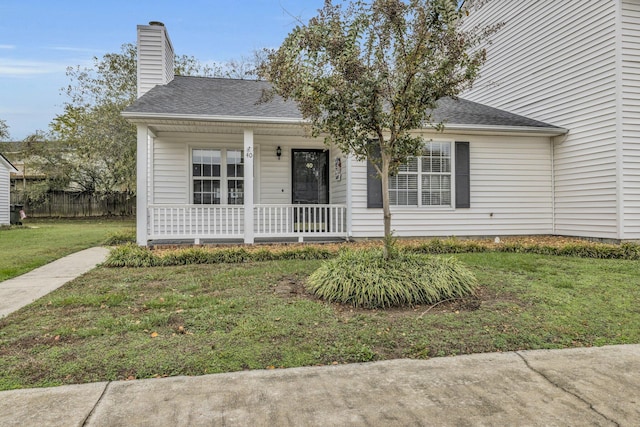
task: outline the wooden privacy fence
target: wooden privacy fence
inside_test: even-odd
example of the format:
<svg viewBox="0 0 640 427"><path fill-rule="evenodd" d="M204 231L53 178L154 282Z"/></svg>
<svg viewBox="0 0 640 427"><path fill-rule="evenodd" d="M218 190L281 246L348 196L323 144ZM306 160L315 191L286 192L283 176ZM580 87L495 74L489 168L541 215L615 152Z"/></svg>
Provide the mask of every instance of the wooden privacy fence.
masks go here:
<svg viewBox="0 0 640 427"><path fill-rule="evenodd" d="M135 216L136 200L135 195L124 193L93 194L78 192L52 191L47 193L41 200L36 202L30 201L26 195L20 192L11 192L11 205L19 204L24 206L24 210L28 217L84 217L107 216Z"/></svg>

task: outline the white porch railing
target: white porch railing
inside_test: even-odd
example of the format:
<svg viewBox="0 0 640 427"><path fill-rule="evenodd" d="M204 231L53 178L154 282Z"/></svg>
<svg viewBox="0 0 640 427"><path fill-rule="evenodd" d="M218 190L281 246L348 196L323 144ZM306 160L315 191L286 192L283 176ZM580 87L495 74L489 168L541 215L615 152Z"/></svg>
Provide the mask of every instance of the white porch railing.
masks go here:
<svg viewBox="0 0 640 427"><path fill-rule="evenodd" d="M304 205L300 204L290 205L283 205L259 204L254 206L254 232L256 237L289 237L312 236L346 236L347 232L346 217L346 205Z"/></svg>
<svg viewBox="0 0 640 427"><path fill-rule="evenodd" d="M156 205L149 205L149 239L172 239L184 238L193 239L221 237L226 238L242 238L244 234L244 207L240 205Z"/></svg>
<svg viewBox="0 0 640 427"><path fill-rule="evenodd" d="M148 227L150 240L171 239L193 239L197 241L204 239L229 238L243 238L245 234L245 207L241 205L149 205ZM258 204L253 207L253 235L258 238L299 237L347 237L347 212L346 205L300 205Z"/></svg>

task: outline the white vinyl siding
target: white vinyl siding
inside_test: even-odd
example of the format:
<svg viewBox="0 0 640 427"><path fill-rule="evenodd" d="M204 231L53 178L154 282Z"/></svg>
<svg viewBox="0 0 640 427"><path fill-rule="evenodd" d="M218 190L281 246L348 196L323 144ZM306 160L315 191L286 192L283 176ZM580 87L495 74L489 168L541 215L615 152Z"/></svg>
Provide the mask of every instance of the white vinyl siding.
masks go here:
<svg viewBox="0 0 640 427"><path fill-rule="evenodd" d="M137 77L138 87L137 94L138 98L151 89L156 85L165 84L171 81L174 76L174 53L173 48L165 27L160 26L140 25L137 29L138 63L137 64Z"/></svg>
<svg viewBox="0 0 640 427"><path fill-rule="evenodd" d="M189 182L190 172L189 155L188 146L183 142L178 142L172 139L156 138L153 145L153 167L152 182L153 188L151 202L153 204L190 204L190 193Z"/></svg>
<svg viewBox="0 0 640 427"><path fill-rule="evenodd" d="M397 236L405 237L432 236L480 236L550 234L552 230L552 205L551 142L545 137L474 136L452 135L451 140L470 141L470 181L471 207L467 209L406 207L392 206L392 228ZM353 161L353 238L379 237L383 236L383 224L382 209L367 208L366 192L366 163Z"/></svg>
<svg viewBox="0 0 640 427"><path fill-rule="evenodd" d="M622 91L621 114L622 130L621 134L623 163L622 168L624 178L622 192L624 207L623 219L624 225L622 238L640 240L640 0L623 0L622 5L622 35L621 39L622 59Z"/></svg>
<svg viewBox="0 0 640 427"><path fill-rule="evenodd" d="M296 145L295 139L271 137L255 137L255 145L260 144L260 156L259 160L260 168L260 175L257 181L257 185L259 189L259 199L258 203L265 204L291 204L291 148ZM276 150L279 145L281 148L282 154L279 160L276 154Z"/></svg>
<svg viewBox="0 0 640 427"><path fill-rule="evenodd" d="M10 176L9 172L0 162L0 225L6 225L10 223Z"/></svg>
<svg viewBox="0 0 640 427"><path fill-rule="evenodd" d="M470 16L468 25L503 21L506 25L494 38L494 43L487 47L487 62L481 71L481 76L464 98L479 102L569 129L570 133L566 136L557 138L554 145L555 207L555 234L608 238L618 238L617 203L616 102L616 55L615 2L607 0L517 1L497 0L486 4L481 10Z"/></svg>

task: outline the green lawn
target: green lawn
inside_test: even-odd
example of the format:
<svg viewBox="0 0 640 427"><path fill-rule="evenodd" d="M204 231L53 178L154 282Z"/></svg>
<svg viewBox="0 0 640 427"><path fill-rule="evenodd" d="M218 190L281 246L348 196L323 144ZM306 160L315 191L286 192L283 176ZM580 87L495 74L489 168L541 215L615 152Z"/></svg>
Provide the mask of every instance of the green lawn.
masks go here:
<svg viewBox="0 0 640 427"><path fill-rule="evenodd" d="M413 308L368 311L317 301L301 289L306 278L321 262L297 260L146 268L99 268L70 283L42 299L0 321L0 389L6 389L161 376L192 375L243 370L358 362L406 357L421 358L483 352L632 343L640 343L640 271L637 261L583 259L579 258L505 253L477 253L457 255L475 272L481 285L477 298Z"/></svg>
<svg viewBox="0 0 640 427"><path fill-rule="evenodd" d="M81 220L41 220L27 219L23 227L0 228L0 282L19 275L71 253L94 246L102 244L109 234L128 229L132 229L136 226L133 220L105 220L101 219Z"/></svg>

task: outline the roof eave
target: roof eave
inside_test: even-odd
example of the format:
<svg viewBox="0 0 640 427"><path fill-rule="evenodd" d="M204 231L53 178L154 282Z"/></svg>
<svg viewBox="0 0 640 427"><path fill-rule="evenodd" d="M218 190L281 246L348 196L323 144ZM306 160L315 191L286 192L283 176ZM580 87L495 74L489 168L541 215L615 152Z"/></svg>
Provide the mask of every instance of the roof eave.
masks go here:
<svg viewBox="0 0 640 427"><path fill-rule="evenodd" d="M121 115L133 123L143 123L155 120L178 120L208 122L250 124L302 125L309 122L301 118L245 116L233 116L178 114L154 113L128 112L126 111ZM551 137L565 135L570 131L564 128L556 127L518 126L494 125L462 124L444 124L444 132L451 132L485 134L505 133L514 134L541 135ZM425 125L423 129L429 128L429 125Z"/></svg>
<svg viewBox="0 0 640 427"><path fill-rule="evenodd" d="M18 171L15 167L4 155L0 154L0 163L4 164L7 169L8 169L10 173L18 173Z"/></svg>
<svg viewBox="0 0 640 427"><path fill-rule="evenodd" d="M205 115L181 114L147 113L131 112L124 111L121 115L132 122L144 122L150 120L178 120L208 122L239 123L254 124L302 124L306 122L301 118L264 117L254 116L227 116Z"/></svg>
<svg viewBox="0 0 640 427"><path fill-rule="evenodd" d="M517 134L540 135L552 137L565 135L569 133L569 129L558 127L517 126L495 125L462 124L444 124L444 132L453 131L461 133L480 133L487 134L502 133Z"/></svg>

